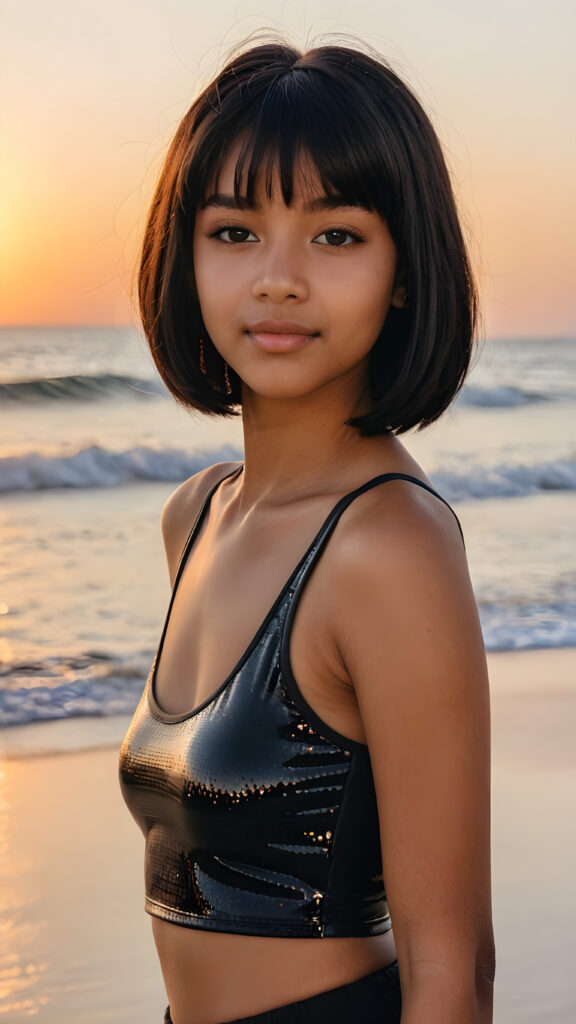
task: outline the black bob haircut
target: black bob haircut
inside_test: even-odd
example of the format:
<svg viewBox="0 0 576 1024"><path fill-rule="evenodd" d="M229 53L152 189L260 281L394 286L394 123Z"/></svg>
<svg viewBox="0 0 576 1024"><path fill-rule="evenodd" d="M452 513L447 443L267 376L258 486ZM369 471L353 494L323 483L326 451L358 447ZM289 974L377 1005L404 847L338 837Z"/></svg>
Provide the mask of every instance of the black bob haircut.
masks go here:
<svg viewBox="0 0 576 1024"><path fill-rule="evenodd" d="M461 388L470 364L478 307L477 295L443 152L433 126L415 96L383 59L348 46L322 46L303 53L283 41L255 45L236 53L183 117L168 151L154 195L144 235L138 279L139 302L143 327L159 374L177 401L186 407L217 415L238 415L241 402L241 380L230 366L230 395L224 387L225 363L206 333L194 284L192 250L195 217L232 146L242 139L234 181L235 195L253 203L259 182L264 181L269 196L274 169L278 168L283 200L291 205L299 155L311 160L326 194L379 213L386 221L398 253L398 271L410 297L406 308L391 307L370 353L371 412L345 421L365 435L399 434L415 427L421 429L440 417ZM200 337L204 338L204 374L200 368Z"/></svg>

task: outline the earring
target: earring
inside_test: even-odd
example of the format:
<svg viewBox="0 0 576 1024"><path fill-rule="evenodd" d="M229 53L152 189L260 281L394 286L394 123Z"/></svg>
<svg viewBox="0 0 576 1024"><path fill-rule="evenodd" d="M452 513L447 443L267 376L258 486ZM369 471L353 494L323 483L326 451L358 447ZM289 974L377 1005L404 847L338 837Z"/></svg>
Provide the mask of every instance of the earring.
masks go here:
<svg viewBox="0 0 576 1024"><path fill-rule="evenodd" d="M204 340L202 336L200 338L200 360L199 358L200 365L200 369L203 375L207 374L206 368L204 350Z"/></svg>
<svg viewBox="0 0 576 1024"><path fill-rule="evenodd" d="M403 305L405 308L409 306L409 301L410 297L408 291L404 291L403 301Z"/></svg>
<svg viewBox="0 0 576 1024"><path fill-rule="evenodd" d="M230 395L232 391L231 383L230 383L228 371L228 365L225 361L224 366L224 377L226 389L226 394Z"/></svg>

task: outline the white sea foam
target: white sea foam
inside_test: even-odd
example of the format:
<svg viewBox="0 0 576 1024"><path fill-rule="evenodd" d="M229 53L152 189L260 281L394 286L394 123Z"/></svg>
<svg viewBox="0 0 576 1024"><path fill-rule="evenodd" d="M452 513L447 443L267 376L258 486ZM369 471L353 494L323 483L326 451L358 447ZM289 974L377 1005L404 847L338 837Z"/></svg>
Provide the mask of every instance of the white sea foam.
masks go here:
<svg viewBox="0 0 576 1024"><path fill-rule="evenodd" d="M242 452L231 445L208 451L189 451L179 448L166 449L142 446L122 451L111 451L97 445L91 445L71 453L45 455L37 451L0 459L0 492L44 490L58 488L107 488L138 481L154 481L179 482L215 462L242 460ZM497 497L522 497L542 491L576 491L576 460L565 459L531 464L503 463L488 467L476 465L467 459L465 469L454 464L430 472L434 485L448 501L456 501Z"/></svg>
<svg viewBox="0 0 576 1024"><path fill-rule="evenodd" d="M88 654L83 657L50 657L27 663L21 662L5 665L0 677L0 726L23 724L35 721L48 721L72 717L107 716L132 713L137 703L153 657L149 653L127 659L104 654Z"/></svg>
<svg viewBox="0 0 576 1024"><path fill-rule="evenodd" d="M93 488L112 487L136 481L181 481L204 468L219 461L237 460L242 457L238 449L228 446L207 452L191 452L181 449L164 449L153 447L138 447L122 451L110 451L98 445L90 445L72 453L45 455L37 451L0 459L0 492L44 490L58 488Z"/></svg>
<svg viewBox="0 0 576 1024"><path fill-rule="evenodd" d="M476 465L467 460L465 471L458 468L441 468L430 474L433 484L448 501L460 501L474 499L501 498L519 498L543 491L576 491L576 459L562 459L532 464L515 464L505 463L487 467Z"/></svg>

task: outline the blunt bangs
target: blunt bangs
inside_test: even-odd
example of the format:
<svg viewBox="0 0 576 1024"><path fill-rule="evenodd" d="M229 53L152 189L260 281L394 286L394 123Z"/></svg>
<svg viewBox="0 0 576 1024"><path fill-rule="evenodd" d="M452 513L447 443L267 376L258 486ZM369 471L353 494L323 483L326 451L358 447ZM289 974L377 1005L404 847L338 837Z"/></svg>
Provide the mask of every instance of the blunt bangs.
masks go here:
<svg viewBox="0 0 576 1024"><path fill-rule="evenodd" d="M302 54L290 46L276 43L257 46L237 54L185 114L172 143L156 190L145 233L139 277L139 296L143 326L158 369L171 393L183 406L218 415L237 415L241 400L241 381L230 367L231 395L223 389L224 361L206 335L196 292L191 254L196 212L218 188L219 173L230 152L240 144L234 175L235 199L254 207L261 187L271 199L275 180L279 182L283 200L290 207L298 189L316 196L319 185L325 196L337 203L365 208L385 219L398 252L398 279L409 293L409 305L404 309L391 308L371 351L370 372L373 406L371 413L345 421L363 434L400 433L430 424L441 415L459 391L469 367L477 315L477 296L441 145L428 118L415 96L382 59L342 45L321 47ZM204 337L206 375L199 370L199 338Z"/></svg>
<svg viewBox="0 0 576 1024"><path fill-rule="evenodd" d="M235 169L234 196L254 207L258 188L263 187L268 198L272 198L274 177L278 175L283 200L288 207L292 204L297 186L306 191L310 183L302 173L304 166L316 173L323 193L336 201L378 212L386 219L395 205L396 185L386 168L375 165L374 154L366 143L368 120L354 115L354 105L349 96L335 97L329 83L305 68L294 67L281 78L271 82L260 102L254 101L240 119L233 110L212 121L191 162L186 184L194 209L201 205L230 151L243 139Z"/></svg>

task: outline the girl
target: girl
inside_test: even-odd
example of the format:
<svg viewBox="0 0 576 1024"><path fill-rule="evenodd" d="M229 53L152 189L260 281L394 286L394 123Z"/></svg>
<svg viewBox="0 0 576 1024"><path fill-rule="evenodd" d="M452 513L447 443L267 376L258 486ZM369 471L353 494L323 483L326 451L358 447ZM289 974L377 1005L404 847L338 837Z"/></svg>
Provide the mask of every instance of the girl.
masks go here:
<svg viewBox="0 0 576 1024"><path fill-rule="evenodd" d="M303 53L275 41L237 52L184 116L170 148L148 217L139 276L141 317L158 370L178 403L210 415L242 415L245 461L213 465L184 482L166 502L162 526L173 590L156 658L121 754L121 783L128 806L145 835L145 896L169 999L165 1021L182 1024L305 1022L309 1024L489 1024L494 966L489 853L489 693L483 643L458 520L397 436L436 421L457 394L469 366L476 313L475 291L446 167L435 132L415 97L384 61L355 47L326 46Z"/></svg>

